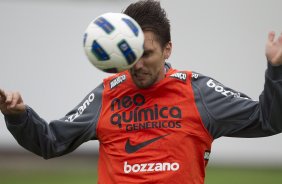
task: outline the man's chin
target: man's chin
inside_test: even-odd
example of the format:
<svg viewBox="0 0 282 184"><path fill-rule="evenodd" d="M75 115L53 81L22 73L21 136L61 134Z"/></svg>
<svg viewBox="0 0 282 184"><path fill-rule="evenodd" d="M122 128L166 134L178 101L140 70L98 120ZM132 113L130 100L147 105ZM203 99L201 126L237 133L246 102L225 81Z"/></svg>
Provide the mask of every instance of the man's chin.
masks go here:
<svg viewBox="0 0 282 184"><path fill-rule="evenodd" d="M150 80L148 76L137 76L133 74L132 76L131 74L131 76L133 80L133 81L137 87L142 89L147 88L151 86L156 82Z"/></svg>
<svg viewBox="0 0 282 184"><path fill-rule="evenodd" d="M140 80L142 81L138 80L133 80L133 81L138 88L143 89L151 87L155 82L146 80Z"/></svg>
<svg viewBox="0 0 282 184"><path fill-rule="evenodd" d="M139 88L143 89L148 87L148 85L145 85L147 84L139 81L134 81L135 85Z"/></svg>

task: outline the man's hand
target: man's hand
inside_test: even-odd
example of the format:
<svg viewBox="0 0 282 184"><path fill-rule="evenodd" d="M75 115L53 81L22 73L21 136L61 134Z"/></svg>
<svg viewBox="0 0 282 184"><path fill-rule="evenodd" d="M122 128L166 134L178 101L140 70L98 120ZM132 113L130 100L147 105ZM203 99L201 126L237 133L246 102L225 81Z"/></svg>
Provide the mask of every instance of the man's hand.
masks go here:
<svg viewBox="0 0 282 184"><path fill-rule="evenodd" d="M266 44L266 55L267 59L270 63L271 65L276 66L282 65L282 33L280 34L276 40L275 39L275 32L272 31L268 33L268 40Z"/></svg>
<svg viewBox="0 0 282 184"><path fill-rule="evenodd" d="M0 90L0 108L1 112L5 115L15 115L19 114L24 113L26 109L21 96L20 93L16 92L6 92L1 89Z"/></svg>

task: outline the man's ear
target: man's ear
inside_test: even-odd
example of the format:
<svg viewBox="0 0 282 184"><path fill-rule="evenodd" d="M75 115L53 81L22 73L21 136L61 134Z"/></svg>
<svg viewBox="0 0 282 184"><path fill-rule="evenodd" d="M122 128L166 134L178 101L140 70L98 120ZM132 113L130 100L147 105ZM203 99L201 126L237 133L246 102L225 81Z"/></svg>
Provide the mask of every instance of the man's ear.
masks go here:
<svg viewBox="0 0 282 184"><path fill-rule="evenodd" d="M164 58L167 59L170 57L172 49L172 43L170 40L165 47L164 50Z"/></svg>

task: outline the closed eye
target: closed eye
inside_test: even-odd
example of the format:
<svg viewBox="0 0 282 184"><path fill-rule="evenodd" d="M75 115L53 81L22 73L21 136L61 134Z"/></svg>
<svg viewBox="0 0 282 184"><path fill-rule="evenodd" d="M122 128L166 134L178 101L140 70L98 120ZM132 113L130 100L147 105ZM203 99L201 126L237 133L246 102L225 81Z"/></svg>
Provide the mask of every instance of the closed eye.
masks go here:
<svg viewBox="0 0 282 184"><path fill-rule="evenodd" d="M146 58L150 56L152 53L152 51L144 51L143 56L142 54L142 58Z"/></svg>

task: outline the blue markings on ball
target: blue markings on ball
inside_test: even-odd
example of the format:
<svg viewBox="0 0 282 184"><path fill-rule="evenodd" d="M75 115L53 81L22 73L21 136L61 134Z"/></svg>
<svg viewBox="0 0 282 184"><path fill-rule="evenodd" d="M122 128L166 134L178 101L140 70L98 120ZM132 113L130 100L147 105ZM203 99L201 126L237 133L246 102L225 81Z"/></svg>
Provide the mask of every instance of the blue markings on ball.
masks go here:
<svg viewBox="0 0 282 184"><path fill-rule="evenodd" d="M137 58L135 54L129 45L126 41L127 40L122 40L122 41L118 43L118 47L126 59L128 64L130 65L135 62L136 58Z"/></svg>
<svg viewBox="0 0 282 184"><path fill-rule="evenodd" d="M136 37L137 37L139 33L139 29L138 28L131 20L126 18L122 18L122 19L129 27L132 31Z"/></svg>
<svg viewBox="0 0 282 184"><path fill-rule="evenodd" d="M85 32L83 39L83 46L85 47L88 34L86 33Z"/></svg>
<svg viewBox="0 0 282 184"><path fill-rule="evenodd" d="M105 61L110 59L109 55L106 52L96 40L94 40L91 48L92 53L96 56L97 60L101 61Z"/></svg>
<svg viewBox="0 0 282 184"><path fill-rule="evenodd" d="M100 27L108 34L109 34L114 31L115 28L114 27L111 23L104 18L103 17L99 17L98 19L93 22Z"/></svg>

